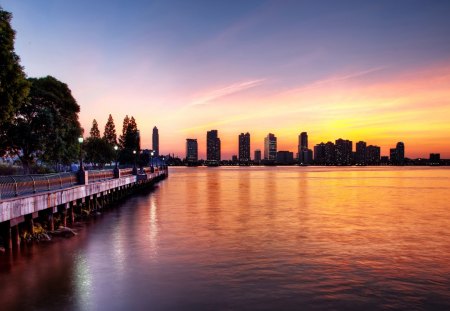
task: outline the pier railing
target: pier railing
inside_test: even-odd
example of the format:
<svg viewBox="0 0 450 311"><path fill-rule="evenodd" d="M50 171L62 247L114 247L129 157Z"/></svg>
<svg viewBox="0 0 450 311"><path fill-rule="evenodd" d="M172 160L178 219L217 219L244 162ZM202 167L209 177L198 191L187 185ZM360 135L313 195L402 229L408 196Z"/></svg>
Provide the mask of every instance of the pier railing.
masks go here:
<svg viewBox="0 0 450 311"><path fill-rule="evenodd" d="M77 184L78 181L76 173L70 172L68 173L47 174L33 175L0 176L0 199L2 199L35 193L39 192L48 191L69 187Z"/></svg>
<svg viewBox="0 0 450 311"><path fill-rule="evenodd" d="M66 173L32 175L0 176L0 200L19 196L28 195L39 192L49 191L71 187L77 185L79 180L78 179L77 172L66 172ZM115 178L114 171L110 169L108 170L87 170L89 183L97 182ZM120 169L119 176L124 177L133 175L133 169L131 168ZM151 168L147 167L143 169L144 173L149 174L151 173ZM153 170L157 171L157 167ZM138 174L140 174L140 170L138 170Z"/></svg>

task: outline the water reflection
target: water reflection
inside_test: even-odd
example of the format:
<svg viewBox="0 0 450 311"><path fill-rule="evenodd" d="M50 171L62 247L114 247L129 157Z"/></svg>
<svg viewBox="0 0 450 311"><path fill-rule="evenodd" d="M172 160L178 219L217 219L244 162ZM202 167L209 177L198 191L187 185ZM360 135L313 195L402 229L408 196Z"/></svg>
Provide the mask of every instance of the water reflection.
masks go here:
<svg viewBox="0 0 450 311"><path fill-rule="evenodd" d="M35 249L2 263L0 283L10 285L0 290L0 304L11 310L31 309L59 310L61 305L70 310L162 310L185 309L223 310L242 309L269 310L328 309L349 310L368 309L410 309L429 310L450 308L450 214L448 199L450 188L450 170L445 168L267 168L250 167L246 168L171 168L171 176L152 193L135 196L118 208L99 217L94 225L82 230L78 238ZM53 284L50 290L41 284Z"/></svg>

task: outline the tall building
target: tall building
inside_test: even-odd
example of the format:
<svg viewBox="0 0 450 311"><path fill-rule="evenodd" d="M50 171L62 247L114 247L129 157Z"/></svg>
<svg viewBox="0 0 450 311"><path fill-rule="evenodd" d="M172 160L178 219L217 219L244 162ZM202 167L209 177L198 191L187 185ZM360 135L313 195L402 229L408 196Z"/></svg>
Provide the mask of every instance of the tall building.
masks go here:
<svg viewBox="0 0 450 311"><path fill-rule="evenodd" d="M298 140L299 138L298 147L298 159L300 164L309 164L312 159L309 157L311 152L313 151L309 152L308 145L308 137L307 132L303 132L299 135Z"/></svg>
<svg viewBox="0 0 450 311"><path fill-rule="evenodd" d="M403 165L405 161L405 147L403 142L398 142L396 146L397 152L397 160L399 165Z"/></svg>
<svg viewBox="0 0 450 311"><path fill-rule="evenodd" d="M186 139L186 161L188 162L188 166L190 164L194 164L198 162L198 146L197 139Z"/></svg>
<svg viewBox="0 0 450 311"><path fill-rule="evenodd" d="M369 165L380 165L380 160L381 150L379 146L376 146L370 145L366 147L366 164Z"/></svg>
<svg viewBox="0 0 450 311"><path fill-rule="evenodd" d="M239 162L243 164L248 164L250 161L250 135L247 131L247 133L241 133L239 136Z"/></svg>
<svg viewBox="0 0 450 311"><path fill-rule="evenodd" d="M321 143L314 146L314 161L316 165L324 165L326 164L326 160L325 145L322 141Z"/></svg>
<svg viewBox="0 0 450 311"><path fill-rule="evenodd" d="M361 165L366 165L367 163L367 158L366 160L367 154L367 147L366 142L362 141L360 141L356 143L356 153L355 160L356 164Z"/></svg>
<svg viewBox="0 0 450 311"><path fill-rule="evenodd" d="M157 128L156 125L153 129L152 138L152 148L155 153L156 156L159 156L159 133Z"/></svg>
<svg viewBox="0 0 450 311"><path fill-rule="evenodd" d="M335 141L335 145L336 157L335 159L336 165L351 165L352 163L352 141L340 139L339 139Z"/></svg>
<svg viewBox="0 0 450 311"><path fill-rule="evenodd" d="M216 130L212 130L207 132L207 160L210 161L220 162L221 158L221 145L220 138L218 138L218 131Z"/></svg>
<svg viewBox="0 0 450 311"><path fill-rule="evenodd" d="M266 138L265 136L264 145L264 159L267 160L271 160L275 161L276 160L277 150L277 139L275 135L271 133L270 132Z"/></svg>
<svg viewBox="0 0 450 311"><path fill-rule="evenodd" d="M391 148L390 151L390 163L393 165L403 165L405 161L405 147L403 142L398 142L396 146L396 148Z"/></svg>
<svg viewBox="0 0 450 311"><path fill-rule="evenodd" d="M261 151L260 149L256 149L254 152L254 160L255 164L260 164L261 162Z"/></svg>
<svg viewBox="0 0 450 311"><path fill-rule="evenodd" d="M331 142L327 142L325 145L325 165L336 165L336 151L335 144Z"/></svg>

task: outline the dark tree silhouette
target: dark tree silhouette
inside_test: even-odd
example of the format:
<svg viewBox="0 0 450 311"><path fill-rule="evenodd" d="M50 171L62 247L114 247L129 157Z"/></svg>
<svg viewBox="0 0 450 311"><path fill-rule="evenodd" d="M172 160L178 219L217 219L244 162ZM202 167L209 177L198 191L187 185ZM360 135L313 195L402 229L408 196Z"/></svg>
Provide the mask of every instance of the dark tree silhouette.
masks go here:
<svg viewBox="0 0 450 311"><path fill-rule="evenodd" d="M90 131L90 137L95 138L100 138L100 132L99 130L97 121L94 118L92 125L92 127Z"/></svg>
<svg viewBox="0 0 450 311"><path fill-rule="evenodd" d="M117 146L117 138L115 126L114 121L111 115L111 113L108 118L108 120L105 126L104 134L103 137L110 145L114 147L116 144Z"/></svg>

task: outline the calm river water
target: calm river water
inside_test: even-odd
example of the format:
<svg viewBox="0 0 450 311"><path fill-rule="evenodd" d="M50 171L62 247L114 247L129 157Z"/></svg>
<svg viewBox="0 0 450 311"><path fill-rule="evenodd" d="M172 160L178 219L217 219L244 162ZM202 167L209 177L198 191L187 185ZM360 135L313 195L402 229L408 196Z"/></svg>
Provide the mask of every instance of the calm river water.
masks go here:
<svg viewBox="0 0 450 311"><path fill-rule="evenodd" d="M169 178L159 184L153 192L134 196L79 229L75 238L25 248L13 255L0 257L0 310L322 310L326 309L349 310L401 309L406 310L450 310L450 168L374 168L268 167L222 168L171 168Z"/></svg>

